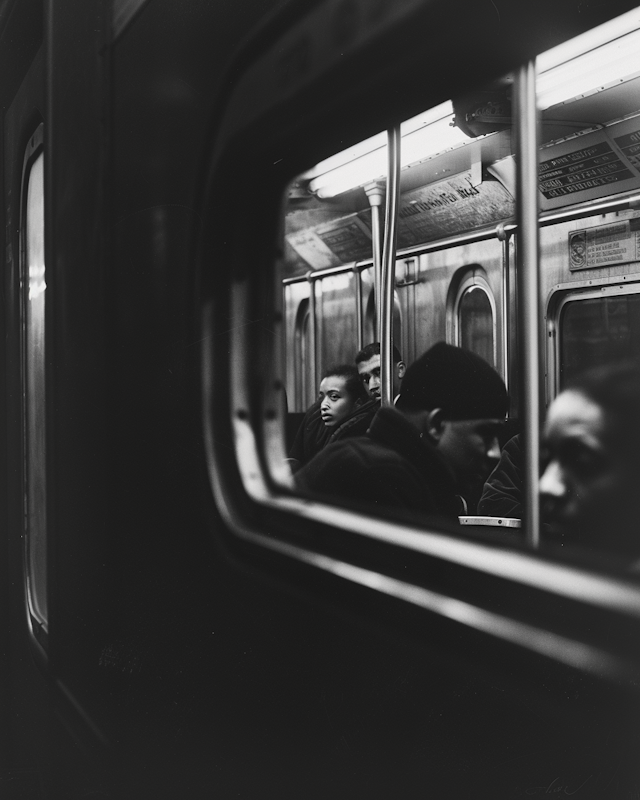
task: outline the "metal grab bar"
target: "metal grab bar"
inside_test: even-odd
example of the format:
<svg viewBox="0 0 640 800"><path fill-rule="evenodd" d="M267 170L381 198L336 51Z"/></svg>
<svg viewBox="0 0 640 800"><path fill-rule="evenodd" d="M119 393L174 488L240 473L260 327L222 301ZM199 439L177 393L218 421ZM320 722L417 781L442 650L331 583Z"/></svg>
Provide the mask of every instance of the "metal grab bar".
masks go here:
<svg viewBox="0 0 640 800"><path fill-rule="evenodd" d="M383 406L391 406L393 402L393 322L397 227L399 199L401 134L399 125L388 130L388 173L382 265L381 296L381 312L379 320L379 330L381 373L381 401Z"/></svg>
<svg viewBox="0 0 640 800"><path fill-rule="evenodd" d="M364 188L370 204L371 212L372 234L372 249L374 273L375 317L378 327L380 323L382 302L381 296L382 278L382 253L383 249L382 232L380 221L380 207L384 201L385 191L384 183L381 181L376 181L364 187Z"/></svg>
<svg viewBox="0 0 640 800"><path fill-rule="evenodd" d="M528 544L533 548L539 547L540 510L538 492L540 410L541 398L541 312L540 307L538 177L537 115L535 75L535 61L530 61L517 71L514 85L516 102L517 209L518 217L517 277L519 317L519 337L522 369L520 375L524 446L524 525Z"/></svg>

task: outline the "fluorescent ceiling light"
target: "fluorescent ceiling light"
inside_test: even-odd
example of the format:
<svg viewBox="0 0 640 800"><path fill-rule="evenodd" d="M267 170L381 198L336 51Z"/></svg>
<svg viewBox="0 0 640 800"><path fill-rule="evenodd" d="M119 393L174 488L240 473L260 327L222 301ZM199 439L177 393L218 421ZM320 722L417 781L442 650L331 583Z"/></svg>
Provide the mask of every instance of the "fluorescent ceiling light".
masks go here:
<svg viewBox="0 0 640 800"><path fill-rule="evenodd" d="M321 162L303 176L311 179L309 189L322 198L328 198L384 177L387 170L387 136L385 131ZM452 103L448 101L401 124L401 167L407 166L468 141L468 137L459 129L451 126L453 112Z"/></svg>
<svg viewBox="0 0 640 800"><path fill-rule="evenodd" d="M640 9L636 9L541 54L537 59L538 78L536 82L538 106L542 110L561 103L594 93L640 74Z"/></svg>
<svg viewBox="0 0 640 800"><path fill-rule="evenodd" d="M538 75L536 84L538 105L541 110L600 90L640 75L640 7L539 55L537 61ZM385 177L387 170L386 132L382 132L321 162L302 177L310 179L309 189L321 198L328 198ZM452 102L448 101L401 124L401 168L416 163L469 142L469 138L458 128L451 125L453 111Z"/></svg>

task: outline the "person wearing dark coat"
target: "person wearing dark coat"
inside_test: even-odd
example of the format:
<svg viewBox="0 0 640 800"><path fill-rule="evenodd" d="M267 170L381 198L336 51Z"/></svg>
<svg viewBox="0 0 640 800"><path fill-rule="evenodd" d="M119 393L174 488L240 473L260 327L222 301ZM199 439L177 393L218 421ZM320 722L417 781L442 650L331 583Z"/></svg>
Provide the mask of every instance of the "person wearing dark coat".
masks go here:
<svg viewBox="0 0 640 800"><path fill-rule="evenodd" d="M289 453L292 469L297 469L305 464L322 449L329 439L331 432L322 422L320 411L320 402L319 398L307 410L298 429Z"/></svg>
<svg viewBox="0 0 640 800"><path fill-rule="evenodd" d="M370 400L358 407L350 414L333 430L322 423L320 407L322 401L318 400L307 411L297 432L288 457L293 461L291 468L295 471L307 463L326 445L346 437L361 436L366 433L380 405L379 400Z"/></svg>
<svg viewBox="0 0 640 800"><path fill-rule="evenodd" d="M307 411L297 432L289 454L291 468L294 472L306 463L329 443L348 437L365 434L379 406L379 402L368 398L355 367L346 364L331 367L325 371L320 385L319 398Z"/></svg>
<svg viewBox="0 0 640 800"><path fill-rule="evenodd" d="M522 501L523 485L522 469L523 459L521 436L517 434L508 441L502 450L500 461L485 483L482 495L478 505L478 514L483 516L521 518L523 511Z"/></svg>
<svg viewBox="0 0 640 800"><path fill-rule="evenodd" d="M324 449L297 474L296 483L301 488L329 496L340 496L357 503L371 503L375 507L407 508L427 514L435 514L454 519L460 511L455 489L455 480L451 470L431 442L422 438L414 424L403 414L391 408L381 408L376 414L366 436L351 438Z"/></svg>
<svg viewBox="0 0 640 800"><path fill-rule="evenodd" d="M382 408L376 415L366 435L325 446L296 476L296 484L301 490L329 497L339 497L357 504L367 503L374 509L400 509L453 519L464 510L458 497L487 477L499 455L497 434L507 412L507 395L503 381L489 365L476 355L441 342L425 353L408 368L402 382L396 408Z"/></svg>

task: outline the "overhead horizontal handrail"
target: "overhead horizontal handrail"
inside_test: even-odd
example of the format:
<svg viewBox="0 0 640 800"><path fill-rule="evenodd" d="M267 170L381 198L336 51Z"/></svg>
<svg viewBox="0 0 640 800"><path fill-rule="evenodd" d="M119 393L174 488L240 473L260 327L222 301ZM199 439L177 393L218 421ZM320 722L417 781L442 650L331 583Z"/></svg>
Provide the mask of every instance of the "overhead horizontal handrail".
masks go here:
<svg viewBox="0 0 640 800"><path fill-rule="evenodd" d="M302 275L283 279L282 283L285 285L302 282L311 282L327 276L337 275L353 271L359 267L358 262L349 262L349 263L333 267L329 267L317 270L311 270Z"/></svg>

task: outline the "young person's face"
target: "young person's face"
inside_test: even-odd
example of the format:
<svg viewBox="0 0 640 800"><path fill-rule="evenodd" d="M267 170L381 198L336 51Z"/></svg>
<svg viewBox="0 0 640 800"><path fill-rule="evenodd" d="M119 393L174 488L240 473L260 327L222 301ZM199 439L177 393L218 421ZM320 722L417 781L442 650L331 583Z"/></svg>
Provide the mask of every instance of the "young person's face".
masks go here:
<svg viewBox="0 0 640 800"><path fill-rule="evenodd" d="M611 432L602 408L581 392L569 390L560 394L550 406L545 427L544 440L544 457L546 465L540 480L542 514L554 533L566 535L578 543L616 546L613 539L622 539L634 524L637 488L632 487L632 475L638 472L625 459L612 441Z"/></svg>
<svg viewBox="0 0 640 800"><path fill-rule="evenodd" d="M381 367L380 354L375 354L370 359L360 362L356 365L361 379L366 390L370 397L380 400L381 394L380 383ZM399 393L401 379L404 375L406 368L405 363L401 361L394 365L393 378L393 393L394 397Z"/></svg>
<svg viewBox="0 0 640 800"><path fill-rule="evenodd" d="M352 398L346 389L346 379L341 376L338 375L334 376L327 376L321 382L319 392L321 418L326 427L335 427L355 409L357 405L357 401Z"/></svg>

